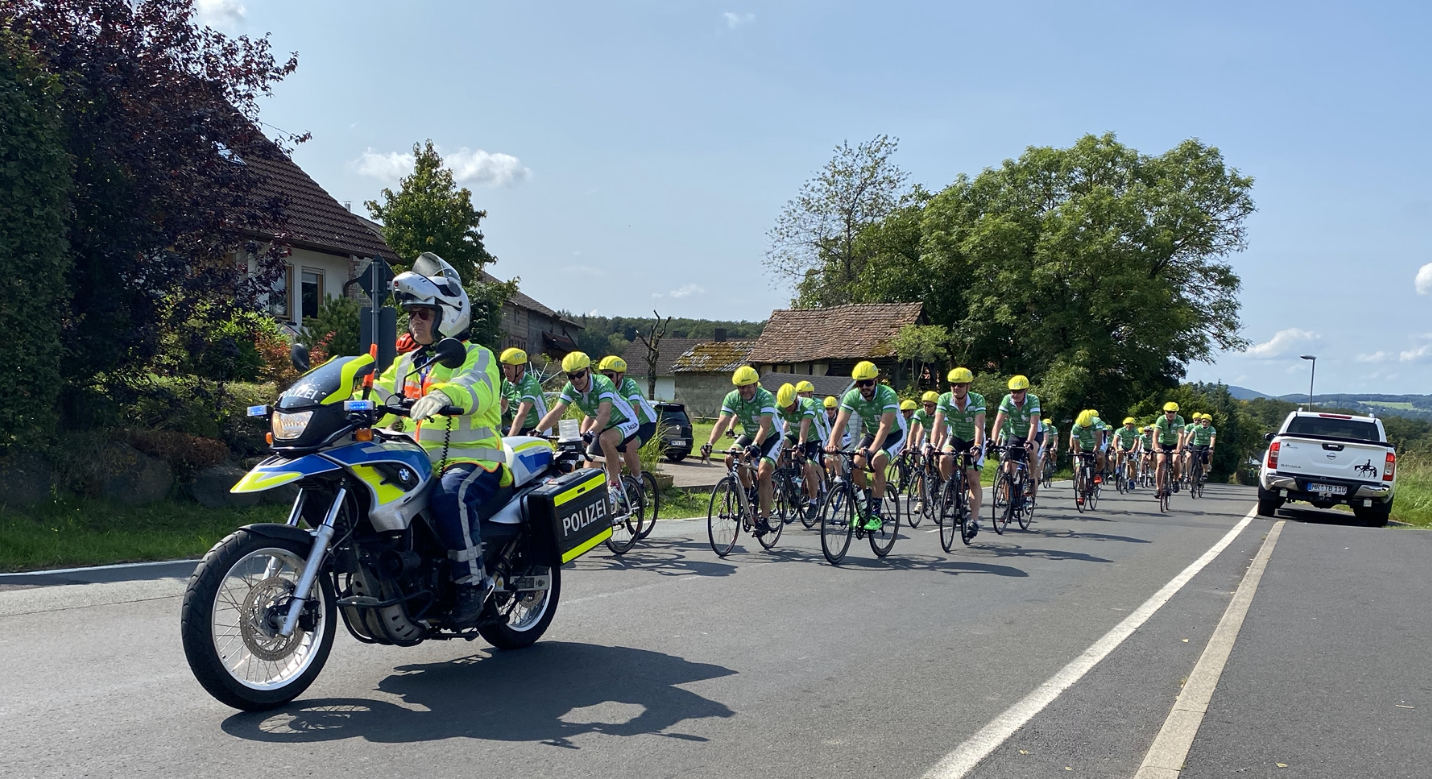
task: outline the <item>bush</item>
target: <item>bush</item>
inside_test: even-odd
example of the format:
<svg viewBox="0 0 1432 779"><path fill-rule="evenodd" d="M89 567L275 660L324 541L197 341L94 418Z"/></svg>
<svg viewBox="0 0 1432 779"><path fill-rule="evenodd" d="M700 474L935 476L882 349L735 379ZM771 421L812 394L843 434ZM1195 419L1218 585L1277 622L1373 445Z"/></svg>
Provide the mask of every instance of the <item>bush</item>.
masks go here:
<svg viewBox="0 0 1432 779"><path fill-rule="evenodd" d="M182 432L158 430L132 430L122 433L123 438L135 448L146 455L167 461L181 480L191 479L198 472L223 462L229 457L230 449L223 441L191 435Z"/></svg>
<svg viewBox="0 0 1432 779"><path fill-rule="evenodd" d="M327 356L346 355L359 355L361 335L361 307L358 302L346 297L337 296L327 298L319 308L317 316L305 319L298 341L312 350L321 349ZM312 366L320 363L316 360L311 360Z"/></svg>

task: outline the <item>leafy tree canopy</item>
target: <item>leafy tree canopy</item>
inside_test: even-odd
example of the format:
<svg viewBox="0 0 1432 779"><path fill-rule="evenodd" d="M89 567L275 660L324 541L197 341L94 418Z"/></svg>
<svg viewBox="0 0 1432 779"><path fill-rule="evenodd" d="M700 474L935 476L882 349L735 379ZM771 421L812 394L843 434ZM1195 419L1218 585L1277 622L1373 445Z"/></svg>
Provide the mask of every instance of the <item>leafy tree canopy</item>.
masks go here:
<svg viewBox="0 0 1432 779"><path fill-rule="evenodd" d="M386 188L381 192L382 202L368 200L365 205L374 219L383 223L385 239L395 252L409 264L424 252L433 252L450 263L468 284L477 280L483 267L498 260L485 249L480 224L487 214L473 206L471 190L457 187L453 172L445 167L431 140L412 146L415 163L413 173L401 179L398 193Z"/></svg>

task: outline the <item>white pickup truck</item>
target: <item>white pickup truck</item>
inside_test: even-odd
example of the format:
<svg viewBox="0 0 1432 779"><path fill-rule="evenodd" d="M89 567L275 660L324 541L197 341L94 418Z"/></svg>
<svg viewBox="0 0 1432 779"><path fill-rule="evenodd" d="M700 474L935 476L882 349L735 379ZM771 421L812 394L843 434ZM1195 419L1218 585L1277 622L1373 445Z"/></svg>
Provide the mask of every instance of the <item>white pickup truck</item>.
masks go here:
<svg viewBox="0 0 1432 779"><path fill-rule="evenodd" d="M1382 422L1376 418L1301 411L1290 412L1278 433L1268 433L1269 447L1264 456L1260 474L1257 511L1260 516L1271 516L1288 500L1308 502L1319 508L1329 508L1338 504L1349 505L1358 519L1368 526L1386 526L1393 502L1396 479L1396 452L1388 443Z"/></svg>

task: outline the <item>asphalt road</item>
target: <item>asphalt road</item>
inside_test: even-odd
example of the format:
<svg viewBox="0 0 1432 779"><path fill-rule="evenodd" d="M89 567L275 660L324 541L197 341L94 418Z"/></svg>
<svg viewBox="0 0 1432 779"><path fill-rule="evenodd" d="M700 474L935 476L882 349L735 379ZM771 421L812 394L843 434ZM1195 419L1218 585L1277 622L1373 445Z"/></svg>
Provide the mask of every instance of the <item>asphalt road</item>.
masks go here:
<svg viewBox="0 0 1432 779"><path fill-rule="evenodd" d="M1176 496L1172 514L1160 516L1152 498L1107 496L1094 514L1076 514L1065 487L1048 490L1030 532L982 533L972 547L945 556L929 527L907 530L885 561L856 543L841 569L824 563L816 533L791 525L773 553L751 544L720 561L706 543L704 522L671 522L622 560L600 549L566 570L557 618L544 640L527 650L502 654L480 643L434 642L410 649L363 646L341 633L327 667L308 693L285 709L265 714L236 713L209 698L188 673L177 632L185 566L1 579L0 597L0 776L337 776L920 777L1091 647L1224 537L1253 507L1249 488L1212 485L1203 501ZM1318 512L1289 516L1183 772L1188 776L1428 776L1432 688L1427 671L1428 533L1343 527ZM970 777L1133 776L1272 524L1255 518L1141 626L967 773Z"/></svg>

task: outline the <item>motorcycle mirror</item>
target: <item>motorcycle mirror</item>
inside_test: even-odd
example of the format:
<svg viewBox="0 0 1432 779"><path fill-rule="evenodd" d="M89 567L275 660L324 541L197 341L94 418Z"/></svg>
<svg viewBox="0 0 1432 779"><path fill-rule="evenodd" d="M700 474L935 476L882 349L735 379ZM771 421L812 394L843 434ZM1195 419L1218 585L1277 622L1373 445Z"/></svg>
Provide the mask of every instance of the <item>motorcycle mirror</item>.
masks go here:
<svg viewBox="0 0 1432 779"><path fill-rule="evenodd" d="M455 369L459 367L466 361L467 351L462 342L454 338L445 338L435 345L435 358L438 363L449 369Z"/></svg>
<svg viewBox="0 0 1432 779"><path fill-rule="evenodd" d="M294 343L291 348L291 364L299 373L306 373L310 367L310 356L307 347L300 343Z"/></svg>

